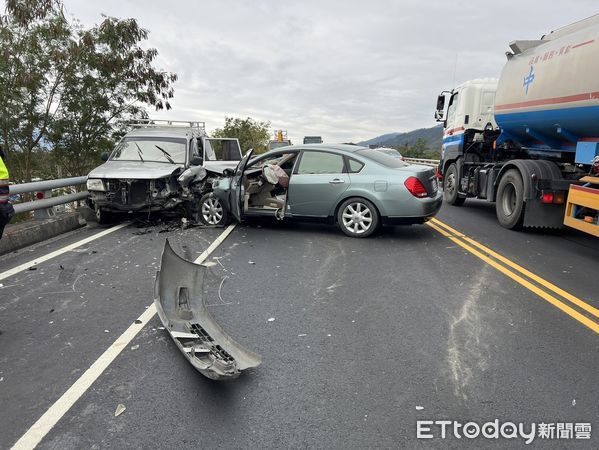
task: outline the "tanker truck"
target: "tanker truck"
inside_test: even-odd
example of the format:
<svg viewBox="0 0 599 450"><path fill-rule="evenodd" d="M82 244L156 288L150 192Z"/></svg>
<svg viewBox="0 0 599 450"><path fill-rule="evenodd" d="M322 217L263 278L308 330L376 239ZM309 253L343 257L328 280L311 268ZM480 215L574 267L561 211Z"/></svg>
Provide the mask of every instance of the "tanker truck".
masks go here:
<svg viewBox="0 0 599 450"><path fill-rule="evenodd" d="M438 96L435 118L444 124L441 159L437 173L443 184L445 201L452 206L462 206L467 198L483 199L495 203L497 219L502 226L511 229L532 227L557 228L567 225L598 236L599 182L599 14L548 33L537 40L515 41L509 44L510 51L506 53L507 60L499 79L478 79L465 82L451 91L444 91Z"/></svg>

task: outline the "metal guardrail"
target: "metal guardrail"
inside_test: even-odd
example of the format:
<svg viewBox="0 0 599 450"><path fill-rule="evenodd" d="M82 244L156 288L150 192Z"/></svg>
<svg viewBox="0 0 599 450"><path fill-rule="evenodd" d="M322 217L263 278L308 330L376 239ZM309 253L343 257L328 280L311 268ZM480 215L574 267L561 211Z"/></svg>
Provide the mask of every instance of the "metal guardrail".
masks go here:
<svg viewBox="0 0 599 450"><path fill-rule="evenodd" d="M37 192L44 192L44 198L32 201L13 204L16 213L34 211L34 217L43 219L53 217L54 213L53 207L59 205L73 202L88 198L88 191L76 192L52 197L52 190L65 187L76 186L86 183L87 176L75 177L52 180L40 181L11 185L9 187L9 195Z"/></svg>
<svg viewBox="0 0 599 450"><path fill-rule="evenodd" d="M410 163L427 165L437 167L439 163L439 160L427 159L416 158L412 158L404 157L403 160Z"/></svg>

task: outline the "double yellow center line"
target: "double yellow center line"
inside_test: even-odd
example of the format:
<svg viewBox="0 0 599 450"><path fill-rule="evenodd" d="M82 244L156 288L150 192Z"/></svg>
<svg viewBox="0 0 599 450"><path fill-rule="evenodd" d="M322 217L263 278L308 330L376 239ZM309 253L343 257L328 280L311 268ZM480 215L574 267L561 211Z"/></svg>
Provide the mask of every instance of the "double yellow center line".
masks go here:
<svg viewBox="0 0 599 450"><path fill-rule="evenodd" d="M510 260L471 238L461 233L443 222L433 218L426 224L461 247L548 302L582 324L599 334L599 310L580 299Z"/></svg>

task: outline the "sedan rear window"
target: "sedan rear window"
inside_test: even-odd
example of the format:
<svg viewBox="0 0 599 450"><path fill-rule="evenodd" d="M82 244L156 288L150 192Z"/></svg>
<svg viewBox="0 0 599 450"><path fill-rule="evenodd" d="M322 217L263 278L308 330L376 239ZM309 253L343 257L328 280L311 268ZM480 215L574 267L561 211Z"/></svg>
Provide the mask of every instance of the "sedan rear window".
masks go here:
<svg viewBox="0 0 599 450"><path fill-rule="evenodd" d="M390 168L399 168L408 166L409 165L400 159L386 154L377 150L371 149L364 149L356 152L358 154L362 156L372 160L380 164Z"/></svg>

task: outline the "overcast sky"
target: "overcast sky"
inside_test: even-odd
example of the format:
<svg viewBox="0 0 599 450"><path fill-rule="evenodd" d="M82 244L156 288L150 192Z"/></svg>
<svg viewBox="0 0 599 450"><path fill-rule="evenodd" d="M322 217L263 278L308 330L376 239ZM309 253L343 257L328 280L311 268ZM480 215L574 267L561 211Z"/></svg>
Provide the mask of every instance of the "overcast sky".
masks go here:
<svg viewBox="0 0 599 450"><path fill-rule="evenodd" d="M599 12L597 0L574 0L561 2L512 0L491 2L422 0L413 1L369 0L318 1L254 0L179 1L149 0L65 0L67 11L87 25L98 23L102 14L123 18L135 17L150 33L148 45L159 50L158 68L179 74L171 112L151 112L151 117L188 120L205 120L209 131L223 125L225 116L246 117L272 122L272 129L284 128L295 143L300 143L304 135L322 135L325 142L355 142L386 133L434 126L433 111L438 92L469 79L498 76L504 63L508 42L518 39L536 39L550 31Z"/></svg>

